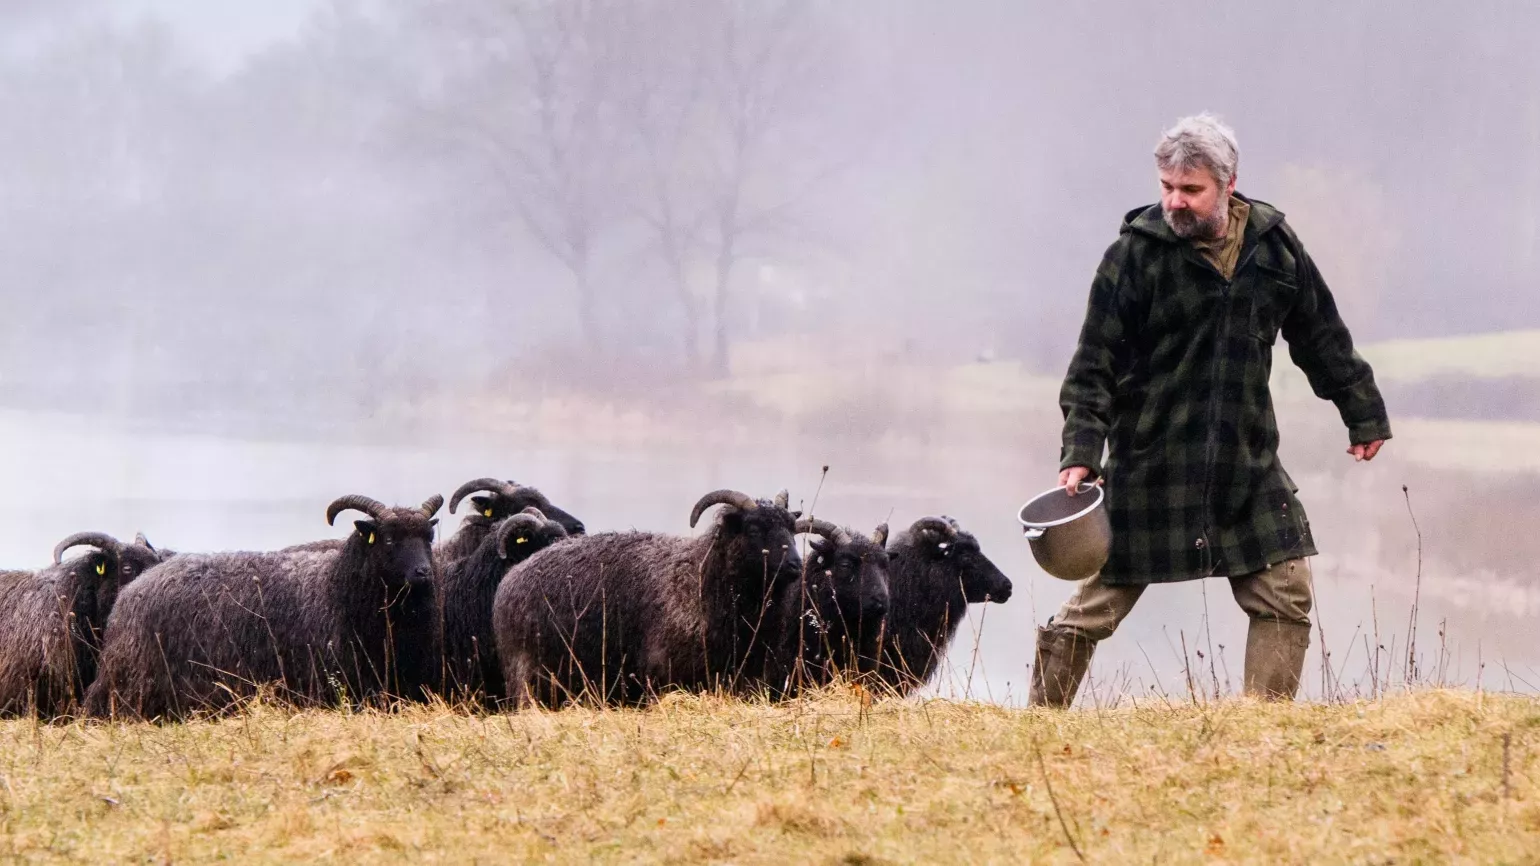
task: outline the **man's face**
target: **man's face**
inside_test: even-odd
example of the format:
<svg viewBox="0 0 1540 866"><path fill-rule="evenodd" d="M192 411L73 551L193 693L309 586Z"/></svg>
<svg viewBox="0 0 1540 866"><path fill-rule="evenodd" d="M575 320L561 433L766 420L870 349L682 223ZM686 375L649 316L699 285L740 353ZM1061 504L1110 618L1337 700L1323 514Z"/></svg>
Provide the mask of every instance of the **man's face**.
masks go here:
<svg viewBox="0 0 1540 866"><path fill-rule="evenodd" d="M1180 170L1161 170L1162 206L1165 221L1179 237L1206 239L1220 237L1227 226L1229 198L1235 187L1233 176L1225 187L1220 187L1212 173L1202 168Z"/></svg>

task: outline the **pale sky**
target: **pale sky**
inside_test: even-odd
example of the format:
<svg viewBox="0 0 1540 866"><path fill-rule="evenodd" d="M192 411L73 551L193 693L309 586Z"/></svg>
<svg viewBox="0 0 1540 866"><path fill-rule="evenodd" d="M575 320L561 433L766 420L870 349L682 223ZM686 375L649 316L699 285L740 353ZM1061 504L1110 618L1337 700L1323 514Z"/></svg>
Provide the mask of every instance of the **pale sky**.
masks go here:
<svg viewBox="0 0 1540 866"><path fill-rule="evenodd" d="M149 15L167 23L178 33L184 49L207 62L214 71L224 73L238 67L246 57L270 44L295 36L311 15L325 7L324 0L110 0L109 8L126 21Z"/></svg>

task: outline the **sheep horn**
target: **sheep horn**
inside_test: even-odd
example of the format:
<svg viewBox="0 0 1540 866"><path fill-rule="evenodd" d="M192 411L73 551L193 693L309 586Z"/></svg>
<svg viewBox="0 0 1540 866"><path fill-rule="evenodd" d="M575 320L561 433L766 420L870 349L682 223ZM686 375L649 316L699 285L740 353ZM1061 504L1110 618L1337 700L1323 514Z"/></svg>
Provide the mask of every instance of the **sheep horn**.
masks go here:
<svg viewBox="0 0 1540 866"><path fill-rule="evenodd" d="M939 533L947 539L955 538L957 534L957 528L952 524L941 518L935 517L922 517L913 524L912 531L919 532L929 530Z"/></svg>
<svg viewBox="0 0 1540 866"><path fill-rule="evenodd" d="M326 513L328 525L333 525L337 515L343 511L351 509L360 511L367 514L375 520L385 520L390 510L385 505L369 497L360 495L348 495L339 498L329 505Z"/></svg>
<svg viewBox="0 0 1540 866"><path fill-rule="evenodd" d="M495 492L505 496L511 496L517 490L518 484L493 478L480 478L461 485L452 495L449 501L449 513L454 514L462 499L472 493L483 491Z"/></svg>
<svg viewBox="0 0 1540 866"><path fill-rule="evenodd" d="M806 517L796 520L794 529L797 534L809 533L818 535L840 546L848 545L851 541L849 533L845 530L830 522L819 519Z"/></svg>
<svg viewBox="0 0 1540 866"><path fill-rule="evenodd" d="M147 548L153 551L155 549L142 532L137 532L134 541L135 545Z"/></svg>
<svg viewBox="0 0 1540 866"><path fill-rule="evenodd" d="M690 528L694 528L705 510L716 505L723 504L730 505L739 510L749 511L758 507L756 502L746 494L736 491L724 489L711 492L707 494L699 500L692 511L689 523Z"/></svg>
<svg viewBox="0 0 1540 866"><path fill-rule="evenodd" d="M425 501L421 507L425 515L430 518L433 517L444 504L444 497L439 494L435 494Z"/></svg>
<svg viewBox="0 0 1540 866"><path fill-rule="evenodd" d="M497 548L500 559L509 559L509 554L507 547L508 538L517 530L536 531L542 526L543 521L533 515L522 513L512 516L502 521L497 530Z"/></svg>
<svg viewBox="0 0 1540 866"><path fill-rule="evenodd" d="M783 489L776 494L773 501L775 506L782 509L789 509L789 490Z"/></svg>
<svg viewBox="0 0 1540 866"><path fill-rule="evenodd" d="M526 515L531 515L537 518L542 522L546 522L548 519L540 509L535 506L528 506L518 513Z"/></svg>
<svg viewBox="0 0 1540 866"><path fill-rule="evenodd" d="M121 545L115 538L104 533L94 532L82 532L67 537L54 548L53 555L53 562L59 565L62 561L62 555L71 548L77 546L93 546L107 552L115 552Z"/></svg>
<svg viewBox="0 0 1540 866"><path fill-rule="evenodd" d="M873 542L880 548L886 548L889 532L889 526L885 523L881 523L874 531L871 537Z"/></svg>

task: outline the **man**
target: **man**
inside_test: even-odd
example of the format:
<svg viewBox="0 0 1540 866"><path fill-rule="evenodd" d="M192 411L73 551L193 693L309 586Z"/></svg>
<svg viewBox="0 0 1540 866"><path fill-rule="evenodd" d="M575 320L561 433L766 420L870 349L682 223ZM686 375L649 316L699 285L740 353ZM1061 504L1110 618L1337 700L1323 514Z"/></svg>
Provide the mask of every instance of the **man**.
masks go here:
<svg viewBox="0 0 1540 866"><path fill-rule="evenodd" d="M1060 393L1064 419L1059 484L1073 494L1085 483L1105 483L1112 540L1109 559L1040 630L1029 702L1064 707L1072 702L1098 642L1112 635L1148 585L1223 575L1250 621L1243 682L1247 694L1288 699L1296 695L1309 642L1312 589L1307 558L1317 553L1295 486L1276 456L1278 437L1269 388L1273 346L1280 333L1317 396L1334 402L1348 430L1351 456L1371 461L1392 432L1371 368L1357 352L1324 280L1279 210L1235 192L1239 150L1233 132L1209 114L1184 118L1162 136L1154 152L1162 189L1161 203L1129 212L1096 273L1079 342Z"/></svg>

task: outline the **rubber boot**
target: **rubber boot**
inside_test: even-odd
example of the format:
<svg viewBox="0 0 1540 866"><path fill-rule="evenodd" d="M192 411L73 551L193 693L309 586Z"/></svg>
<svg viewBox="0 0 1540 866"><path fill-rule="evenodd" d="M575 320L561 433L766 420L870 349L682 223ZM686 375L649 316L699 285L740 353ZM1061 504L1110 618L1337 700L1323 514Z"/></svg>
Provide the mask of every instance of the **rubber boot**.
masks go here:
<svg viewBox="0 0 1540 866"><path fill-rule="evenodd" d="M1306 623L1291 623L1253 618L1250 622L1244 665L1244 688L1248 695L1270 699L1293 700L1298 691L1306 652L1310 644L1310 625Z"/></svg>
<svg viewBox="0 0 1540 866"><path fill-rule="evenodd" d="M1029 703L1033 706L1066 707L1070 706L1087 671L1095 648L1096 643L1076 633L1048 627L1037 629L1037 647L1029 695Z"/></svg>

